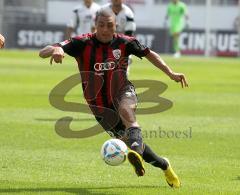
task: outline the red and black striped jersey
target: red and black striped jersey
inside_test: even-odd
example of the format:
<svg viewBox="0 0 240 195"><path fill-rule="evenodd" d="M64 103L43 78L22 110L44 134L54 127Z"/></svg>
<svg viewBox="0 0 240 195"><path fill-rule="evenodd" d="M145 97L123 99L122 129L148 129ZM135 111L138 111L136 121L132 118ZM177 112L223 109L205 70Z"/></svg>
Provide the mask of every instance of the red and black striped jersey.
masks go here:
<svg viewBox="0 0 240 195"><path fill-rule="evenodd" d="M91 33L83 35L74 37L61 43L60 44L64 51L69 55L75 58L77 61L82 81L82 86L84 91L84 95L88 103L88 104L107 108L111 106L114 98L118 95L118 92L128 84L131 84L127 77L126 73L128 65L128 56L132 54L140 58L146 56L150 51L148 47L142 46L136 38L120 34L114 34L113 40L108 43L103 43L98 40L95 33Z"/></svg>

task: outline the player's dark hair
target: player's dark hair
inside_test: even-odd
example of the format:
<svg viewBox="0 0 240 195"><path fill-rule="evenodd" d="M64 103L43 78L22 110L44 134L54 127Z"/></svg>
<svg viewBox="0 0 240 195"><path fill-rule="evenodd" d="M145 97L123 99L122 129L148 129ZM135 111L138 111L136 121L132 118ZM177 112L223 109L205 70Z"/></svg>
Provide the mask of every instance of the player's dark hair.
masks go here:
<svg viewBox="0 0 240 195"><path fill-rule="evenodd" d="M95 21L96 23L99 17L100 16L109 17L113 17L115 20L115 15L113 11L105 8L99 8L101 9L97 11Z"/></svg>

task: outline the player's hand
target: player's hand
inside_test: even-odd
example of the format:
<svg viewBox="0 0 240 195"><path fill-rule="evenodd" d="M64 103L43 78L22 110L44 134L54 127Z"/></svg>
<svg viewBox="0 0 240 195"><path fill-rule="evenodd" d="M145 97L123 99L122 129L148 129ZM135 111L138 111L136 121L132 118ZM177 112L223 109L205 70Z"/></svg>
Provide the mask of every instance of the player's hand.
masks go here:
<svg viewBox="0 0 240 195"><path fill-rule="evenodd" d="M188 83L187 82L184 74L180 73L171 73L170 78L175 81L178 82L180 82L182 87L182 88L187 87L188 87Z"/></svg>
<svg viewBox="0 0 240 195"><path fill-rule="evenodd" d="M5 43L5 39L3 35L0 34L0 48L3 48Z"/></svg>
<svg viewBox="0 0 240 195"><path fill-rule="evenodd" d="M62 63L62 61L64 57L64 52L62 48L60 47L55 47L50 60L50 64L52 64L53 60L55 63Z"/></svg>

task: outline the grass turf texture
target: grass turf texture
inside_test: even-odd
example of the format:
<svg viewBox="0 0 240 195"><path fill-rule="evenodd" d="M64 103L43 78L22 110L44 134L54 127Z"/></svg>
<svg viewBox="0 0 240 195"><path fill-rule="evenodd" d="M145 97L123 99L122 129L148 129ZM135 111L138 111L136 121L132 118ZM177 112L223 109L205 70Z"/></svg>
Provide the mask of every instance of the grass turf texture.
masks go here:
<svg viewBox="0 0 240 195"><path fill-rule="evenodd" d="M239 59L183 57L177 60L167 56L163 56L175 71L184 72L187 76L190 85L189 89L181 89L180 85L170 80L161 72L145 60L134 59L134 63L131 67L131 80L142 79L160 80L167 84L169 88L161 95L175 103L171 109L158 114L138 115L138 119L144 132L163 130L167 132L187 131L192 130L191 136L179 138L170 136L145 136L145 140L158 154L168 157L182 182L182 188L174 190L168 187L162 172L146 163L146 175L141 178L136 177L131 166L126 161L123 165L116 167L110 167L103 162L100 157L100 146L110 137L105 133L83 139L67 139L55 134L54 125L56 120L65 116L72 116L77 120L71 124L73 129L81 129L96 124L94 118L90 115L79 113L64 112L52 107L49 103L48 98L50 90L59 82L78 71L75 61L69 57L65 57L64 64L49 66L49 61L40 59L35 51L7 51L1 50L0 55L0 143L0 193L45 194L171 194L240 194L240 148L239 141L240 133L239 129L240 125L240 66ZM79 84L65 98L70 101L82 102L81 88ZM139 107L145 107L140 102Z"/></svg>

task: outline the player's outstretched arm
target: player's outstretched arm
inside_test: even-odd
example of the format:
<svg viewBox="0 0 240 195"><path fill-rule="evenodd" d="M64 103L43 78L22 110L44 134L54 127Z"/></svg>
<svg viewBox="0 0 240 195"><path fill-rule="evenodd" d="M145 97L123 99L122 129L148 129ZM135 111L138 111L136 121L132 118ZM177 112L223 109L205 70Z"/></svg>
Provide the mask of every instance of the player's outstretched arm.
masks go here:
<svg viewBox="0 0 240 195"><path fill-rule="evenodd" d="M0 34L0 49L4 47L5 41L5 40L4 36Z"/></svg>
<svg viewBox="0 0 240 195"><path fill-rule="evenodd" d="M180 73L176 73L171 70L171 69L157 53L151 50L150 51L150 52L146 57L151 63L160 69L166 74L173 80L181 83L182 87L188 87L188 84L184 75L185 74Z"/></svg>
<svg viewBox="0 0 240 195"><path fill-rule="evenodd" d="M64 52L62 48L57 46L49 46L51 45L47 46L40 50L39 55L42 58L46 58L51 57L50 62L51 65L53 61L56 63L62 63L62 61L64 57Z"/></svg>

